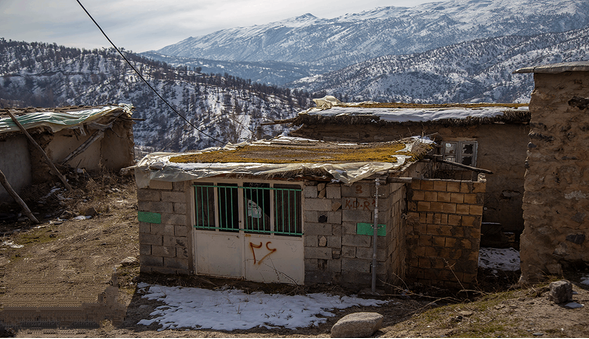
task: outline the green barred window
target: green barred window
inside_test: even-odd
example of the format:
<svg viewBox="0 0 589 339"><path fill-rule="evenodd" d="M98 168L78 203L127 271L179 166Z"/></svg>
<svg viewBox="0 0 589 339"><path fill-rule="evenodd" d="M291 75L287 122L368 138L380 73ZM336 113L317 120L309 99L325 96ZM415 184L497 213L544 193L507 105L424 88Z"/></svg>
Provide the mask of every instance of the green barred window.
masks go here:
<svg viewBox="0 0 589 339"><path fill-rule="evenodd" d="M297 185L258 183L246 182L241 186L234 184L199 183L194 185L195 207L195 228L231 232L243 231L250 233L261 233L294 236L302 236L302 229L301 188ZM239 226L240 216L243 223L243 229Z"/></svg>

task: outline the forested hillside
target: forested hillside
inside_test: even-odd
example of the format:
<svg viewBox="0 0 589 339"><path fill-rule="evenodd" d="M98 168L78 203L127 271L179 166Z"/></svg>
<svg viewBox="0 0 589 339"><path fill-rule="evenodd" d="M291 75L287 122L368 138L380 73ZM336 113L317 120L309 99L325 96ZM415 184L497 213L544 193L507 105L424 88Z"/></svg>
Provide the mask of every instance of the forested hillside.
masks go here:
<svg viewBox="0 0 589 339"><path fill-rule="evenodd" d="M136 107L134 117L146 120L136 123L134 130L136 144L152 147L156 150L176 151L217 146L227 142L236 142L266 135L274 135L282 132L282 126L260 127L260 122L291 117L298 112L309 107L311 102L308 93L263 85L229 75L202 74L186 67L174 67L127 52L127 57L155 89L204 133L198 131L191 127L168 108L138 77L114 49L85 50L60 46L53 44L16 42L0 39L0 107L51 107L73 105L100 105L110 103L131 103ZM207 137L205 133L220 141Z"/></svg>

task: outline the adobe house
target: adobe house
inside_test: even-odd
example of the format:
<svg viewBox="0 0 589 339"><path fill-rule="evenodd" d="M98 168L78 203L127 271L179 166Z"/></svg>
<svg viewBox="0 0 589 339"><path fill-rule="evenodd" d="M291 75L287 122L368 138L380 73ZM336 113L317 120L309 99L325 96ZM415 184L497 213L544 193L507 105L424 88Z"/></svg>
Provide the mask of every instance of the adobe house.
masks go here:
<svg viewBox="0 0 589 339"><path fill-rule="evenodd" d="M361 142L388 141L415 135L428 135L438 143L436 153L444 159L489 170L493 173L487 176L487 181L482 229L484 246L502 247L507 246L517 247L517 240L524 227L522 204L524 188L523 178L525 170L524 166L528 139L530 114L527 105L519 104L458 104L436 105L389 103L343 103L330 96L315 100L317 107L301 113L293 119L278 121L274 123L289 123L298 128L289 134L296 137L313 138L328 141L346 141ZM439 166L434 176L438 178L446 178L476 180L476 175L471 171L452 166Z"/></svg>
<svg viewBox="0 0 589 339"><path fill-rule="evenodd" d="M452 287L468 286L476 281L481 221L486 183L482 175L475 180L429 179L433 162L423 158L431 151L431 142L416 137L389 142L365 143L340 143L285 137L184 154L156 153L146 156L135 168L138 193L140 255L141 271L171 274L195 274L239 278L254 281L299 284L337 284L355 288L370 286L375 271L378 286L398 283L402 280ZM376 242L374 236L373 223L378 224ZM372 265L375 244L376 243L376 266Z"/></svg>
<svg viewBox="0 0 589 339"><path fill-rule="evenodd" d="M533 73L535 84L530 103L531 120L528 148L526 161L525 188L523 203L525 226L521 239L521 282L535 282L541 280L545 274L562 275L564 269L574 268L578 264L585 267L589 262L589 216L589 136L589 62L583 61L524 68L515 73Z"/></svg>
<svg viewBox="0 0 589 339"><path fill-rule="evenodd" d="M49 165L39 150L34 147L8 114L9 110L44 151L54 164L68 165L77 168L84 168L89 171L102 169L117 170L134 164L132 124L132 105L120 105L85 107L38 108L12 109L0 109L0 170L5 174L10 185L19 193L31 184L43 182L52 179ZM0 184L0 201L12 199Z"/></svg>

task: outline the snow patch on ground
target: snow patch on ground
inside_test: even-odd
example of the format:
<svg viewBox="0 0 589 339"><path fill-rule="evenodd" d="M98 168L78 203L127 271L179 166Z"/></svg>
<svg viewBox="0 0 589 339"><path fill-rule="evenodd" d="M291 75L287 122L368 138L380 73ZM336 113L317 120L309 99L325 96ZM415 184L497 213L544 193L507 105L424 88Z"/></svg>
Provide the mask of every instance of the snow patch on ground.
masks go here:
<svg viewBox="0 0 589 339"><path fill-rule="evenodd" d="M479 267L484 268L494 269L504 271L516 271L520 269L520 262L519 251L512 248L481 248L479 252Z"/></svg>
<svg viewBox="0 0 589 339"><path fill-rule="evenodd" d="M278 294L266 294L262 292L256 292L249 294L237 289L213 290L185 287L169 287L157 285L142 284L137 285L142 289L148 289L143 297L151 300L155 299L166 304L158 307L150 315L155 317L149 320L145 319L139 321L138 324L147 325L158 322L162 327L158 330L188 328L202 328L231 331L238 329L249 329L259 326L268 328L283 327L291 329L315 326L326 321L326 317L336 316L329 310L338 309L343 309L354 306L378 306L389 302L380 300L364 299L353 296L334 296L322 293L317 293L291 296Z"/></svg>
<svg viewBox="0 0 589 339"><path fill-rule="evenodd" d="M587 276L582 277L580 283L582 284L589 285L589 275L585 275Z"/></svg>

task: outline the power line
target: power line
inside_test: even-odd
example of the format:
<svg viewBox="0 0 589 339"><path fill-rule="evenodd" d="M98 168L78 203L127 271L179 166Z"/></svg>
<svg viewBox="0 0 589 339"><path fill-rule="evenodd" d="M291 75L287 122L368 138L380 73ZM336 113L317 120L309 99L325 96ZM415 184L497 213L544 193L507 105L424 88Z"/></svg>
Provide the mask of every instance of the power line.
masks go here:
<svg viewBox="0 0 589 339"><path fill-rule="evenodd" d="M119 49L111 40L96 21L86 9L79 0L76 0L81 7L94 23L113 47L140 78L170 109L179 116L187 123L195 129L206 136L222 144L222 141L206 133L190 122L186 117L181 114L165 99L150 85L142 75L130 62Z"/></svg>

